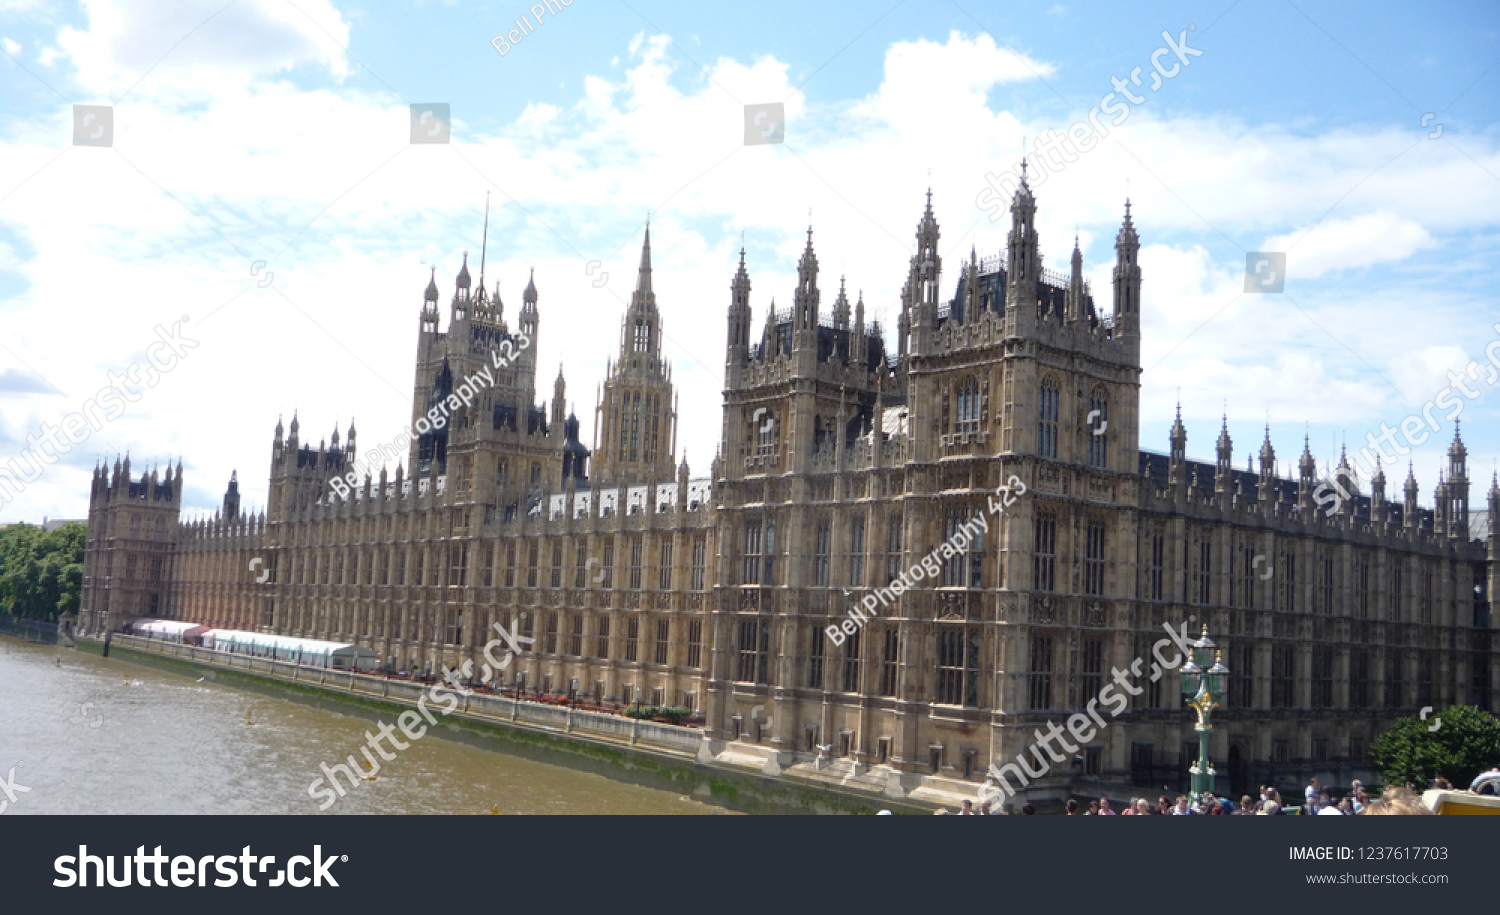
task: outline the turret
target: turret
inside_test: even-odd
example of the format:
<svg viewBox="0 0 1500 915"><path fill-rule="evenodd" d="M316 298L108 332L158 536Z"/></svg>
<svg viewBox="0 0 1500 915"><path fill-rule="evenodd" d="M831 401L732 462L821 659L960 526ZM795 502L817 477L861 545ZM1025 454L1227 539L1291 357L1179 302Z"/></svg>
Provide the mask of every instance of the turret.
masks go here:
<svg viewBox="0 0 1500 915"><path fill-rule="evenodd" d="M1450 524L1449 533L1452 538L1462 541L1467 541L1469 537L1469 496L1470 482L1468 477L1466 464L1467 450L1461 439L1459 421L1455 420L1455 438L1449 449L1448 499Z"/></svg>
<svg viewBox="0 0 1500 915"><path fill-rule="evenodd" d="M1075 246L1072 253L1069 286L1066 293L1065 318L1067 322L1074 323L1087 318L1083 271L1083 259L1078 236L1075 234Z"/></svg>
<svg viewBox="0 0 1500 915"><path fill-rule="evenodd" d="M1036 203L1026 178L1026 161L1023 157L1021 179L1011 207L1012 224L1007 243L1007 311L1013 308L1019 313L1035 314L1028 306L1034 306L1038 300L1038 285L1041 267L1037 233L1035 226Z"/></svg>
<svg viewBox="0 0 1500 915"><path fill-rule="evenodd" d="M554 394L551 412L551 421L554 426L564 423L565 418L565 398L566 386L561 362L559 372L554 384Z"/></svg>
<svg viewBox="0 0 1500 915"><path fill-rule="evenodd" d="M1175 488L1186 485L1186 458L1185 451L1187 435L1181 416L1181 406L1178 402L1175 420L1169 435L1170 452L1169 457L1169 485Z"/></svg>
<svg viewBox="0 0 1500 915"><path fill-rule="evenodd" d="M1227 426L1227 414L1225 414L1216 447L1217 457L1216 467L1215 490L1217 494L1227 497L1230 493L1232 480L1232 441Z"/></svg>
<svg viewBox="0 0 1500 915"><path fill-rule="evenodd" d="M1405 501L1404 508L1404 526L1409 530L1419 530L1419 487L1414 474L1414 466L1409 461L1409 474L1404 486Z"/></svg>
<svg viewBox="0 0 1500 915"><path fill-rule="evenodd" d="M1114 316L1113 332L1116 338L1123 336L1139 337L1141 273L1138 263L1140 244L1130 213L1130 203L1127 198L1125 205L1125 218L1116 240L1117 261L1113 270Z"/></svg>
<svg viewBox="0 0 1500 915"><path fill-rule="evenodd" d="M742 246L737 271L731 282L731 300L728 312L728 328L726 364L728 368L728 387L738 387L739 375L738 369L748 361L749 337L751 330L751 310L749 300L751 284L746 268L745 250Z"/></svg>
<svg viewBox="0 0 1500 915"><path fill-rule="evenodd" d="M1316 461L1310 450L1310 436L1305 436L1305 442L1304 451L1299 461L1299 503L1303 508L1305 512L1310 512L1313 505L1313 492L1315 487L1316 467Z"/></svg>
<svg viewBox="0 0 1500 915"><path fill-rule="evenodd" d="M237 471L232 471L231 478L223 498L222 515L227 518L237 518L240 514L240 498L237 479Z"/></svg>

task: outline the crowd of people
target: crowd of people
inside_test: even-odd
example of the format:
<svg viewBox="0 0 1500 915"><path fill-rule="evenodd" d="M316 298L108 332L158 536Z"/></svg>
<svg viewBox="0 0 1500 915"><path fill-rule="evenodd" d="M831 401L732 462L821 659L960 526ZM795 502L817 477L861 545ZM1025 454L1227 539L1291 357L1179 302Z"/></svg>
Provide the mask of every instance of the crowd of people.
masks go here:
<svg viewBox="0 0 1500 915"><path fill-rule="evenodd" d="M1162 793L1153 804L1147 797L1136 797L1118 806L1107 795L1084 802L1077 798L1066 801L1065 816L1246 815L1273 816L1293 814L1308 815L1431 814L1411 788L1390 787L1374 802L1360 781L1355 779L1346 793L1337 793L1314 777L1305 788L1300 807L1288 805L1274 785L1261 785L1258 797L1243 795L1238 802L1206 792L1195 806L1187 795L1170 796ZM1017 813L1008 805L993 805L988 799L975 806L974 801L964 800L957 815L995 815ZM1022 815L1037 815L1033 803L1025 802L1018 812ZM945 808L935 812L942 814L951 813ZM1445 781L1433 787L1448 787Z"/></svg>

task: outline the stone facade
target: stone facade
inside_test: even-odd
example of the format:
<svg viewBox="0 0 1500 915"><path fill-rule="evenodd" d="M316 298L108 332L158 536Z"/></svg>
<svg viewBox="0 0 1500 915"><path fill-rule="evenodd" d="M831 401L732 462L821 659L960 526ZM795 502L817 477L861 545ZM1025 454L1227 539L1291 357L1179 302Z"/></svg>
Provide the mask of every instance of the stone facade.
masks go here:
<svg viewBox="0 0 1500 915"><path fill-rule="evenodd" d="M475 403L456 409L445 429L411 441L407 464L338 498L326 482L355 463L354 431L315 450L275 429L268 511L246 517L233 487L216 518L179 524L181 470L134 484L125 467L95 473L80 628L95 630L145 615L362 643L399 668L477 663L495 621L537 640L507 675L549 692L689 706L706 715L705 753L778 772L798 768L905 794L938 784L971 793L990 765L1015 759L1049 721L1063 722L1164 635L1162 624L1209 626L1232 673L1228 706L1216 713L1212 749L1225 791L1292 774L1363 772L1381 725L1428 705L1500 703L1500 655L1493 646L1500 484L1491 483L1488 511L1470 512L1466 451L1456 435L1435 509L1422 509L1409 476L1403 504L1387 501L1382 473L1329 511L1317 500L1316 466L1305 446L1297 480L1278 479L1268 431L1257 470L1234 470L1226 422L1212 464L1188 460L1180 415L1165 454L1139 448L1141 270L1129 203L1116 243L1111 310L1096 307L1076 244L1068 276L1041 267L1032 191L1021 183L1004 252L960 264L955 295L941 299L940 231L928 196L908 270L894 352L843 282L826 317L810 228L790 310L770 309L754 342L745 252L730 285L722 441L708 480L673 465L677 416L651 279L649 228L637 285L597 411L592 481L559 373L551 409L534 405L535 358L516 359ZM1092 784L1181 785L1196 743L1173 676L1141 687L1129 710L1031 788L1045 797ZM438 333L436 282L423 297L413 418L520 339L506 327L498 293L470 295L467 264L457 279L447 334ZM825 630L948 539L1014 478L1026 492L850 638L832 639ZM520 329L535 347L539 316L534 282L526 289Z"/></svg>

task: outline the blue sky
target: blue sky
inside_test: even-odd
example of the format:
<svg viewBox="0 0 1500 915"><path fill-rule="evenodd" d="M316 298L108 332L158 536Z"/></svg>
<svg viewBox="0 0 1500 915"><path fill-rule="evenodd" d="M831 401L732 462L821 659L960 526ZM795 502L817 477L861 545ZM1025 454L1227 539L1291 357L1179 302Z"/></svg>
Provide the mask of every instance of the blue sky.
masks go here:
<svg viewBox="0 0 1500 915"><path fill-rule="evenodd" d="M501 56L492 44L531 4L350 4L318 0L94 0L76 5L0 0L0 175L0 463L46 421L55 423L143 353L156 324L191 315L203 344L136 403L0 510L0 521L83 515L92 461L128 447L137 460L184 456L192 506L210 510L236 467L249 503L263 501L271 427L295 408L314 439L356 417L364 445L390 437L407 414L419 297L433 263L446 301L463 251L477 252L485 191L493 197L488 270L513 310L531 268L542 291L539 396L547 396L559 362L588 437L594 390L616 345L645 215L652 212L658 293L687 422L681 441L695 472L705 472L717 439L727 285L743 232L752 274L757 327L772 296L786 305L810 210L828 303L841 275L890 321L927 186L943 227L948 287L960 257L999 250L1008 220L991 221L977 201L989 172L1007 170L1043 130L1066 130L1163 45L1163 31L1204 52L1145 97L1107 138L1037 186L1043 254L1061 268L1077 231L1102 306L1127 182L1145 249L1142 446L1161 449L1180 395L1193 456L1208 456L1226 410L1240 467L1269 422L1280 458L1296 457L1305 427L1320 460L1423 407L1496 338L1500 211L1500 10L1493 5L1224 3L1190 4L858 3L714 5L573 0ZM1488 387L1462 413L1478 504L1500 451L1500 395ZM116 134L111 150L71 147L71 104L113 104ZM1245 251L1288 250L1285 294L1242 296ZM409 146L407 105L447 101L455 120L451 145ZM786 143L742 147L742 104L786 101ZM1434 440L1412 456L1427 501L1444 447ZM275 282L261 287L254 261L267 260ZM613 278L594 288L593 259Z"/></svg>

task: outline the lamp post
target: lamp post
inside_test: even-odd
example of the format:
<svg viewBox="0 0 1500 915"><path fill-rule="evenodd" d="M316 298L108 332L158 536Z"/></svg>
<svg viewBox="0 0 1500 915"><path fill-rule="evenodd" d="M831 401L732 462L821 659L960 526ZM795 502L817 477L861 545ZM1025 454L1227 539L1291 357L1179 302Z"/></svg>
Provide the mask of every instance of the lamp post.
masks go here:
<svg viewBox="0 0 1500 915"><path fill-rule="evenodd" d="M1186 705L1197 712L1197 721L1194 727L1199 736L1199 758L1191 768L1191 786L1190 801L1195 807L1212 788L1215 772L1209 760L1209 742L1212 726L1209 721L1211 712L1224 704L1228 668L1223 665L1221 657L1204 624L1200 639L1193 644L1192 655L1181 667L1182 692Z"/></svg>

